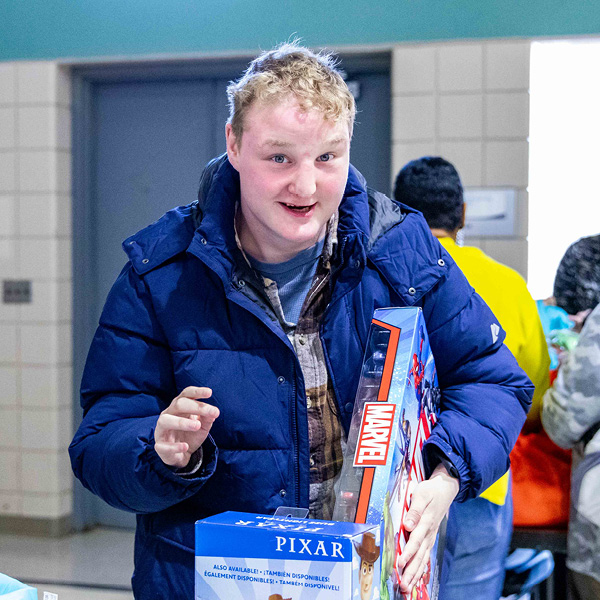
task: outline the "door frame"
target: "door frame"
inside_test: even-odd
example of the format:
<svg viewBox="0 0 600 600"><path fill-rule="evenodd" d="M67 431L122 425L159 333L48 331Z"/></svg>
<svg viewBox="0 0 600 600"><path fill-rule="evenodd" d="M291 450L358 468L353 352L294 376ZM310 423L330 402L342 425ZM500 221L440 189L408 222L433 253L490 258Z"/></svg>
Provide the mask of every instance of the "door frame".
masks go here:
<svg viewBox="0 0 600 600"><path fill-rule="evenodd" d="M93 110L95 85L106 83L137 83L151 81L189 80L202 78L237 79L255 55L219 58L167 59L143 61L119 61L104 63L62 63L71 69L72 130L72 208L73 236L72 240L73 300L72 342L73 346L73 434L81 421L82 415L79 399L79 389L88 349L97 326L97 317L93 309L93 299L97 297L96 281L94 275L98 266L90 262L94 230L94 191L93 187L95 160L92 138L94 129ZM386 73L391 75L391 50L378 48L372 50L362 49L335 52L340 59L342 69L350 71L354 74L367 73ZM76 479L73 490L72 528L77 532L96 525L95 499Z"/></svg>

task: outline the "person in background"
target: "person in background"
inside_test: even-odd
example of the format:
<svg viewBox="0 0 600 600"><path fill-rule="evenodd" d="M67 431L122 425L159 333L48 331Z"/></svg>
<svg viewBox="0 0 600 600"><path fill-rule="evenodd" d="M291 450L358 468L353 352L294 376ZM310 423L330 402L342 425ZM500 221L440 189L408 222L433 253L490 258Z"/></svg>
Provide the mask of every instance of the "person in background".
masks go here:
<svg viewBox="0 0 600 600"><path fill-rule="evenodd" d="M600 235L580 238L568 248L560 262L555 278L553 296L557 306L561 308L574 317L576 327L580 327L585 317L597 304L600 299Z"/></svg>
<svg viewBox="0 0 600 600"><path fill-rule="evenodd" d="M123 243L129 259L109 294L86 364L82 384L83 420L69 449L74 472L84 485L115 507L138 513L133 588L136 600L194 597L194 521L229 509L271 514L280 506L308 507L310 518L330 518L334 503L334 485L341 466L373 310L385 306L416 306L422 308L441 387L441 414L423 450L427 479L416 486L404 526L412 533L401 558L403 592L410 592L424 572L440 523L453 501L472 498L503 474L530 404L534 388L503 343L504 333L488 306L477 296L447 253L437 244L421 215L372 190L349 161L355 102L332 57L290 43L259 55L228 89L231 115L225 127L227 154L212 160L203 172L199 201L173 210Z"/></svg>
<svg viewBox="0 0 600 600"><path fill-rule="evenodd" d="M562 448L572 448L571 509L570 513L567 548L568 590L570 600L597 600L600 596L600 410L600 303L593 310L585 322L575 348L567 353L565 361L559 369L557 379L543 397L542 423L550 438ZM589 306L589 302L570 306L580 312L583 306Z"/></svg>
<svg viewBox="0 0 600 600"><path fill-rule="evenodd" d="M463 272L475 290L491 308L506 332L505 343L535 385L533 407L528 416L532 422L539 418L539 408L543 394L548 387L550 361L544 333L535 302L528 291L525 281L517 272L491 258L478 248L458 245L455 238L465 223L466 206L463 197L463 187L458 172L451 163L440 157L426 156L410 162L401 169L396 178L393 197L398 201L422 212L432 232ZM496 600L500 597L504 576L504 564L509 548L512 531L512 497L510 491L510 475L508 471L504 476L476 498L463 503L453 503L449 513L448 532L448 547L445 566L448 570L444 577L440 597L446 600L473 598L480 600Z"/></svg>
<svg viewBox="0 0 600 600"><path fill-rule="evenodd" d="M553 296L537 302L539 312L550 347L551 359L551 375L555 376L562 357L576 345L578 336L588 315L600 301L600 235L581 238L571 244L562 257L555 276Z"/></svg>
<svg viewBox="0 0 600 600"><path fill-rule="evenodd" d="M571 600L583 600L600 597L600 506L596 500L600 476L600 437L596 434L600 420L600 320L600 235L580 238L568 248L560 262L555 278L553 302L567 313L573 322L574 339L569 350L561 353L561 363L556 380L544 396L542 418L544 428L552 440L560 447L572 450L571 495L567 556L569 596Z"/></svg>

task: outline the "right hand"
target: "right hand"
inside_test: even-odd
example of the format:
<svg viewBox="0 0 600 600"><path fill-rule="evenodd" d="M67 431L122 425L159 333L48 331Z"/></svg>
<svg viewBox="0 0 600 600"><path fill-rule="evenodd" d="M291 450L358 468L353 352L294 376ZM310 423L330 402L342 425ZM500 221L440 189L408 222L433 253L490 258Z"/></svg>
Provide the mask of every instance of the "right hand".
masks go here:
<svg viewBox="0 0 600 600"><path fill-rule="evenodd" d="M212 390L208 388L191 386L184 389L159 416L155 430L155 450L163 462L167 465L182 468L187 466L192 455L202 444L208 435L214 421L219 415L219 408L198 400L210 398L212 394Z"/></svg>
<svg viewBox="0 0 600 600"><path fill-rule="evenodd" d="M450 475L444 465L439 463L428 480L422 481L416 486L411 499L410 509L404 518L405 530L412 532L399 560L399 565L402 569L401 589L405 594L411 593L426 569L441 521L448 512L451 504L458 493L460 485L458 479Z"/></svg>

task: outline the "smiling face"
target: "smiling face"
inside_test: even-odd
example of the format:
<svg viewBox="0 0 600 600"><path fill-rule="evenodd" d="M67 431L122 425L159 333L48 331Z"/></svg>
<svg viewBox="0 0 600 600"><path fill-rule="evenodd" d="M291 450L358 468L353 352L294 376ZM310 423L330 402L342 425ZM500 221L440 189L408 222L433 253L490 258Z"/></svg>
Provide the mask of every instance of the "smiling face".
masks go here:
<svg viewBox="0 0 600 600"><path fill-rule="evenodd" d="M327 223L340 204L346 184L349 164L350 136L346 120L333 121L325 120L321 112L314 109L302 110L295 98L291 97L272 104L254 103L245 115L242 140L236 138L229 123L226 129L228 159L240 175L241 208L238 218L238 232L243 249L260 261L273 263L286 261L324 237Z"/></svg>
<svg viewBox="0 0 600 600"><path fill-rule="evenodd" d="M361 600L370 600L372 591L373 581L373 571L374 567L372 563L362 560L360 569L359 574L360 590L360 594Z"/></svg>

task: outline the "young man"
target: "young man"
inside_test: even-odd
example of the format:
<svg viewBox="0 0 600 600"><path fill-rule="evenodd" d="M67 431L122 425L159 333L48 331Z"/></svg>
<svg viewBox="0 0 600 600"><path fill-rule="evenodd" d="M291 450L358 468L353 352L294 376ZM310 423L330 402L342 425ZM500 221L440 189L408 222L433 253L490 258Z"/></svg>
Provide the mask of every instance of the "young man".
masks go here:
<svg viewBox="0 0 600 600"><path fill-rule="evenodd" d="M114 506L138 513L133 587L136 599L193 597L194 520L229 509L270 514L281 505L308 507L312 518L329 518L334 504L333 484L340 468L373 309L385 306L422 306L444 394L441 418L424 450L429 479L416 489L410 514L413 531L403 557L406 564L402 586L410 590L423 571L440 522L454 498L471 498L507 470L508 458L530 402L532 387L504 345L495 318L432 236L421 216L368 189L362 177L348 162L355 110L353 98L330 58L291 44L259 56L229 89L231 116L226 128L227 155L210 162L203 175L198 203L174 210L123 243L130 259L109 295L90 353L82 384L83 421L70 448L74 472L88 488Z"/></svg>
<svg viewBox="0 0 600 600"><path fill-rule="evenodd" d="M528 418L539 421L539 409L543 395L549 384L549 358L545 336L535 303L528 290L525 281L517 272L487 256L479 248L456 245L457 233L464 227L466 206L463 199L463 188L459 175L454 166L443 158L427 156L411 161L401 169L396 178L394 196L396 200L422 212L432 232L456 262L478 294L487 302L506 332L505 343L535 385L534 407ZM467 597L482 600L496 600L500 597L504 578L504 564L511 540L513 507L508 472L477 498L452 505L448 525L447 572L439 597L445 600L461 600Z"/></svg>

